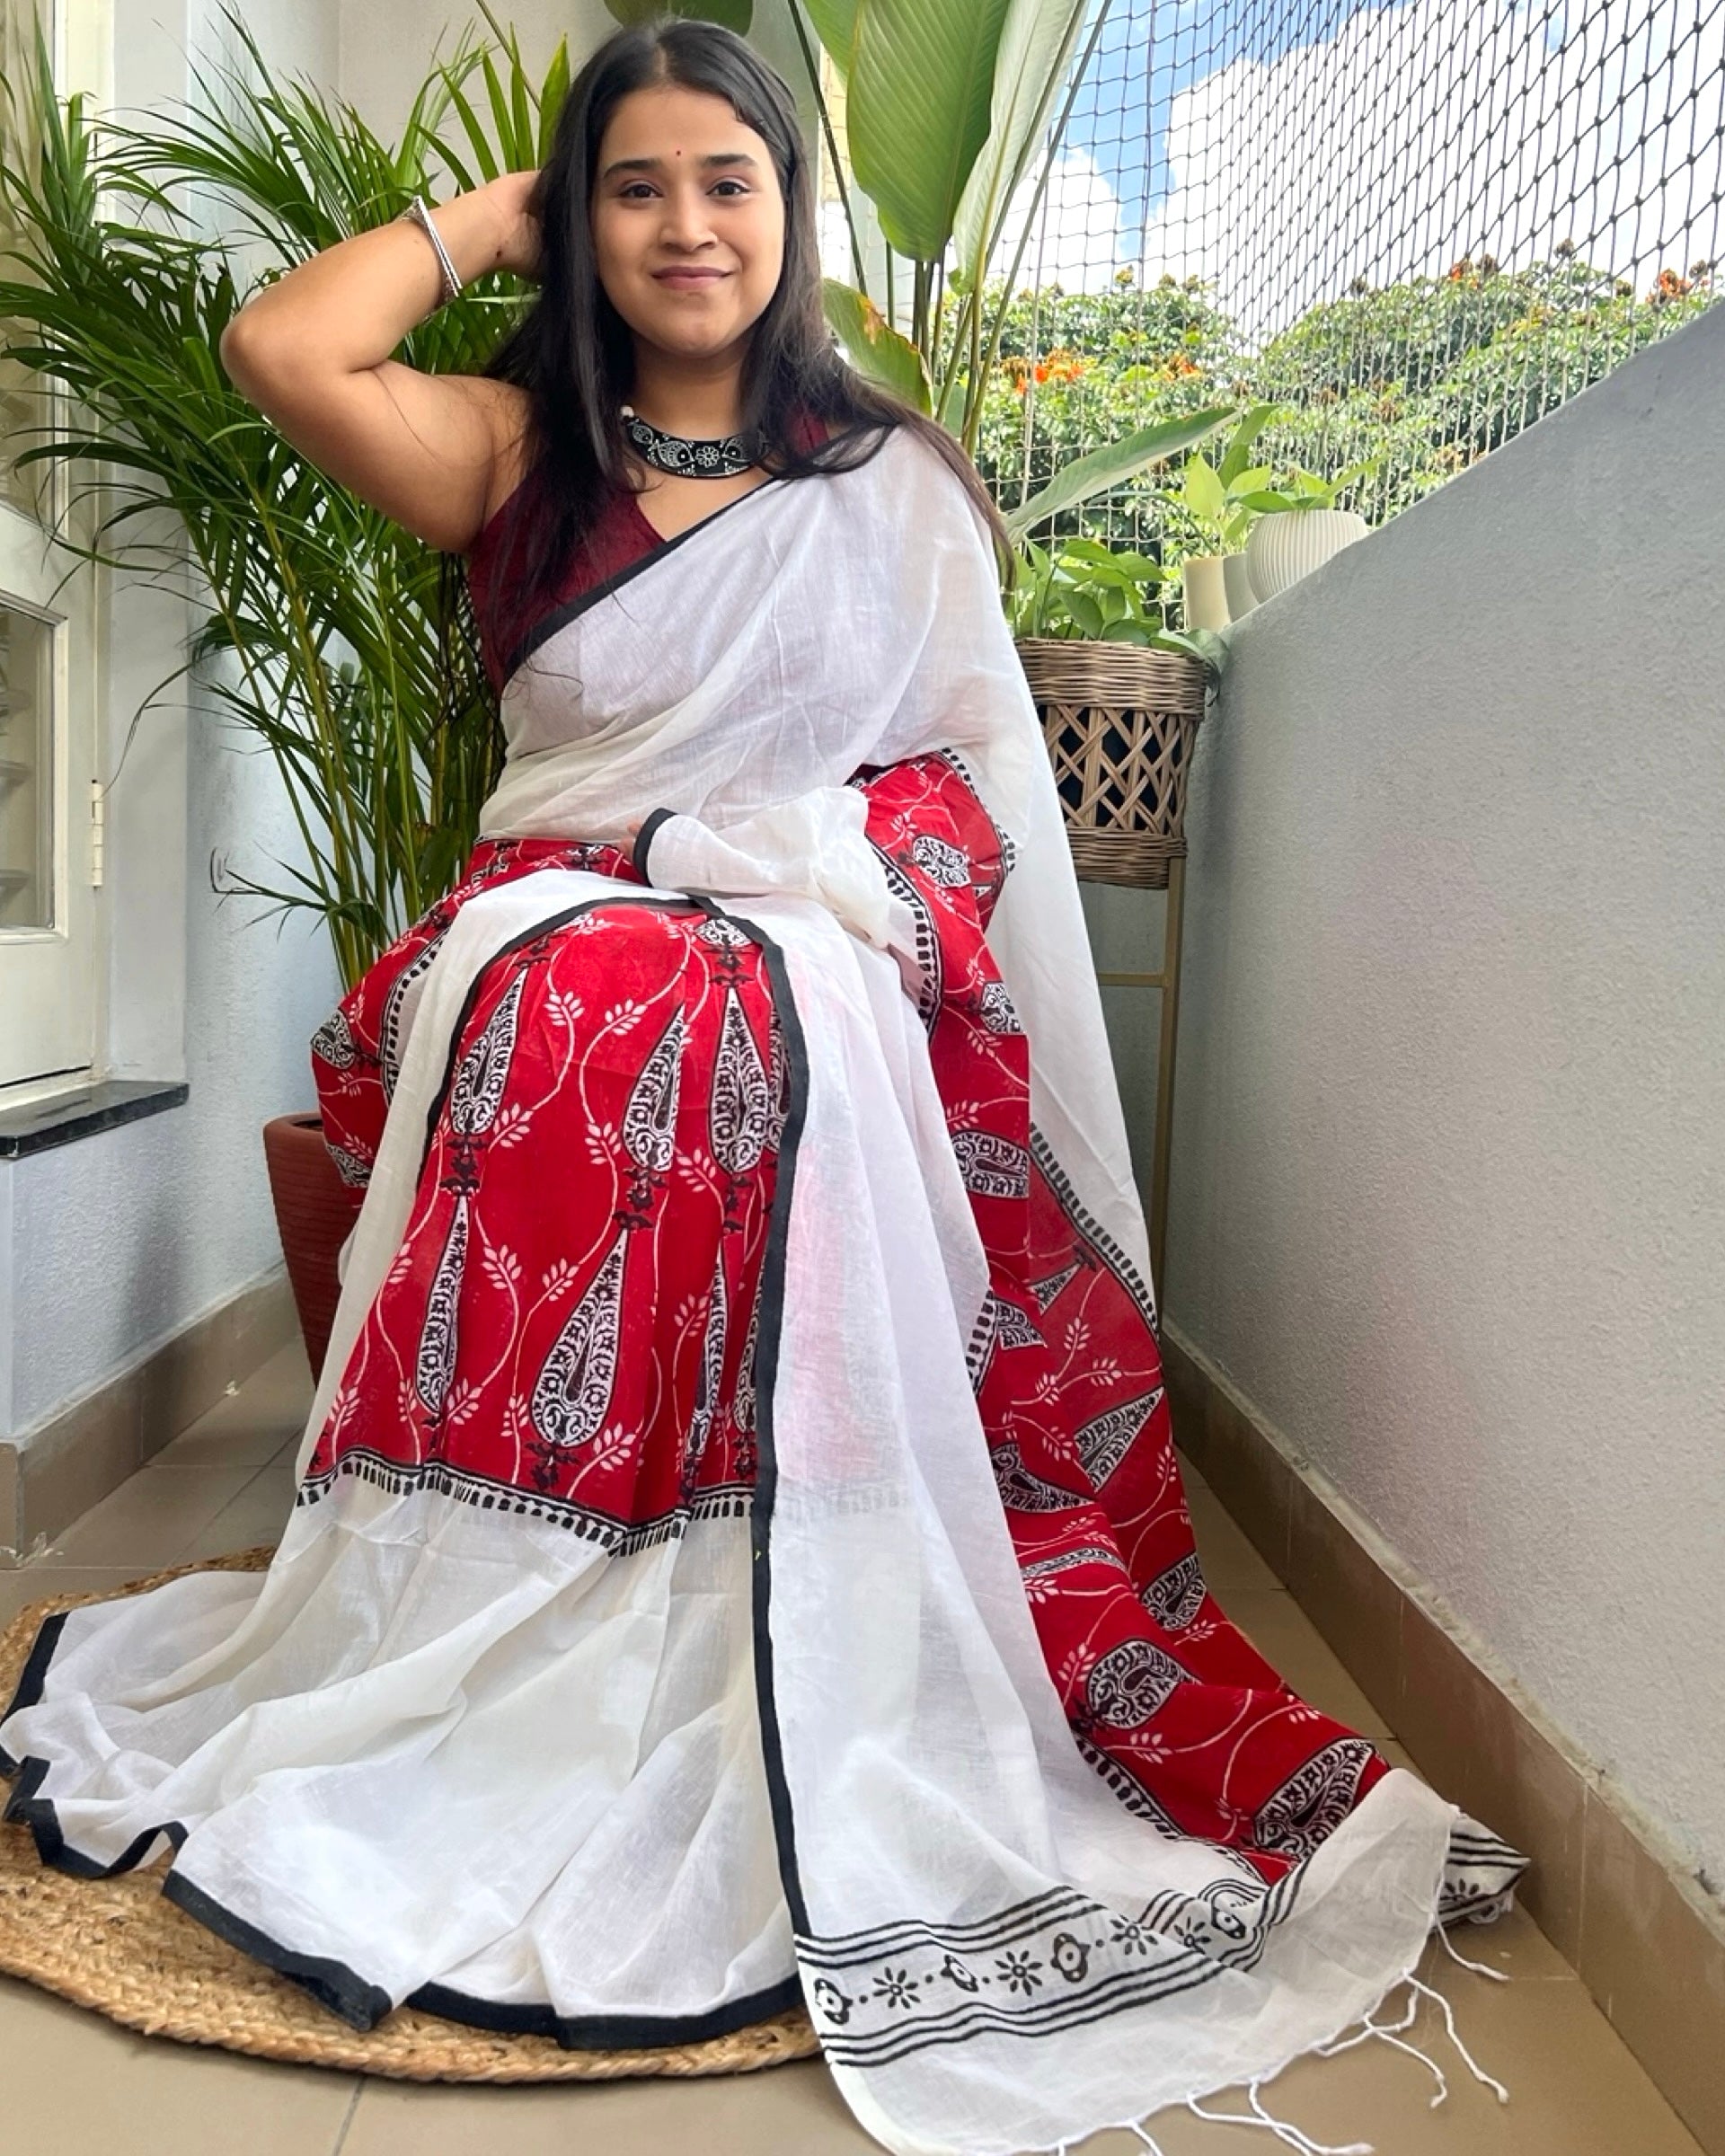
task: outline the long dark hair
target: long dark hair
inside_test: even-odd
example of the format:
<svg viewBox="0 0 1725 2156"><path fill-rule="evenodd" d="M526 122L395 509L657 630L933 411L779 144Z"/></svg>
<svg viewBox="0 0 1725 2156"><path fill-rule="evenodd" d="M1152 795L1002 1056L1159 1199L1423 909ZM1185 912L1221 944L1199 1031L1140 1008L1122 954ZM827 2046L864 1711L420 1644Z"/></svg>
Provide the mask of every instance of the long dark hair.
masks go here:
<svg viewBox="0 0 1725 2156"><path fill-rule="evenodd" d="M664 16L614 32L593 52L572 82L529 205L541 230L541 282L536 300L491 358L485 374L522 388L529 401L527 475L502 521L517 598L529 603L563 568L590 526L608 487L634 486L619 405L631 393L634 358L630 330L606 294L598 277L589 220L594 176L603 134L618 102L634 91L668 83L722 97L769 147L784 200L783 264L774 296L752 326L742 376L741 429L757 429L768 469L787 480L854 469L878 452L894 428L910 428L946 460L987 520L1005 580L1013 580L1016 560L1001 515L962 446L943 427L854 369L838 351L822 306L814 187L789 86L736 32L702 21ZM801 413L826 421L829 439L802 446L792 429Z"/></svg>

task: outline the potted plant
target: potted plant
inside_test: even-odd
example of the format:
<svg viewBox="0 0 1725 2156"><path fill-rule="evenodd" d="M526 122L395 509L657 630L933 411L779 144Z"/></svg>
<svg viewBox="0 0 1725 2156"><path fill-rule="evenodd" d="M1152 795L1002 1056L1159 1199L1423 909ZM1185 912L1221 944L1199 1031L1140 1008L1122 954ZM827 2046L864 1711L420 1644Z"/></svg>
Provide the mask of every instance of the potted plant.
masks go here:
<svg viewBox="0 0 1725 2156"><path fill-rule="evenodd" d="M1217 679L1224 652L1221 638L1204 629L1176 631L1167 626L1161 596L1181 573L1141 553L1079 536L1046 550L1027 537L1019 540L1020 578L1008 604L1019 652L1042 716L1076 869L1091 880L1162 888L1183 836L1185 787L1207 686Z"/></svg>
<svg viewBox="0 0 1725 2156"><path fill-rule="evenodd" d="M1251 528L1261 511L1253 504L1270 478L1270 466L1247 464L1252 444L1279 408L1260 402L1241 414L1217 464L1196 451L1186 459L1172 504L1181 512L1181 521L1195 532L1207 551L1186 554L1181 564L1186 623L1190 626L1216 631L1248 612L1255 603L1245 571L1244 549Z"/></svg>
<svg viewBox="0 0 1725 2156"><path fill-rule="evenodd" d="M58 97L41 37L29 79L0 83L0 103L32 101L31 128L0 128L0 195L17 241L0 266L0 350L60 390L54 423L18 460L58 464L72 499L96 504L94 538L55 535L66 550L183 589L188 556L202 602L185 661L131 720L190 671L234 732L274 758L303 840L301 858L261 877L212 863L218 889L322 920L344 989L455 880L500 764L501 733L454 565L310 466L230 385L217 358L222 333L262 269L263 278L396 212L438 172L471 179L540 162L568 83L567 52L561 47L543 83L527 79L512 34L483 50L466 39L429 75L392 147L332 94L274 78L243 22L228 13L243 61L203 84L184 114L127 123ZM317 1364L335 1297L335 1257L359 1202L332 1166L314 1115L277 1118L265 1134L272 1189L309 1353ZM482 278L412 333L407 355L429 368L477 371L524 287ZM224 228L212 234L198 220L195 204L212 206ZM27 166L9 146L34 136L40 147ZM485 95L470 101L464 86L477 69Z"/></svg>
<svg viewBox="0 0 1725 2156"><path fill-rule="evenodd" d="M1246 498L1259 514L1247 542L1245 566L1256 600L1272 597L1346 546L1365 536L1370 527L1357 511L1337 508L1337 498L1345 488L1376 467L1380 459L1369 458L1352 464L1331 481L1295 467L1284 488L1262 490Z"/></svg>

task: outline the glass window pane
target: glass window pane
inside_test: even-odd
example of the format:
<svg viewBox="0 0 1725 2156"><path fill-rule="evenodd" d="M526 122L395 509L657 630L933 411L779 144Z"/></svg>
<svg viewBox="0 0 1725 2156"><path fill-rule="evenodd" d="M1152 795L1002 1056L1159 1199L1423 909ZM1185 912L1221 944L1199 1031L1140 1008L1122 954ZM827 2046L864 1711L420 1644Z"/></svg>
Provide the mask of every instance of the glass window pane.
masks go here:
<svg viewBox="0 0 1725 2156"><path fill-rule="evenodd" d="M0 932L52 926L52 627L32 616L0 605Z"/></svg>

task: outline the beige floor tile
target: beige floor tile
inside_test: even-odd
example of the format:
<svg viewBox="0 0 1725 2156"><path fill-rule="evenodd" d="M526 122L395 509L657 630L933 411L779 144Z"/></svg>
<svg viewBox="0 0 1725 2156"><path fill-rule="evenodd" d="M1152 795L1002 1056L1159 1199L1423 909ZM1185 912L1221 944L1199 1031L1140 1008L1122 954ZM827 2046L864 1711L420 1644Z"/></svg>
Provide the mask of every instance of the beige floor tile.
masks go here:
<svg viewBox="0 0 1725 2156"><path fill-rule="evenodd" d="M297 1440L311 1404L313 1386L303 1348L297 1341L276 1354L240 1386L155 1455L153 1465L263 1465Z"/></svg>
<svg viewBox="0 0 1725 2156"><path fill-rule="evenodd" d="M222 2050L137 2036L98 2016L13 1979L0 1977L0 2061L4 2062L4 2146L58 2156L333 2156L356 2092L358 2077L249 2059Z"/></svg>
<svg viewBox="0 0 1725 2156"><path fill-rule="evenodd" d="M1437 2010L1425 2002L1411 2035L1448 2076L1449 2098L1433 2110L1434 2080L1420 2063L1376 2042L1331 2060L1299 2060L1265 2094L1266 2106L1322 2141L1371 2141L1387 2156L1700 2156L1695 2144L1573 1977L1553 1975L1530 1924L1508 1958L1514 1980L1499 1986L1458 1968L1429 1963L1426 1976L1452 2000L1461 2036L1479 2063L1510 2089L1508 2107L1474 2081L1449 2045ZM562 2156L571 2147L614 2156L654 2156L688 2145L712 2156L856 2156L875 2146L849 2116L818 2061L739 2079L524 2090L464 2090L367 2083L341 2156L465 2156L469 2150L506 2147L512 2156ZM1165 2112L1149 2124L1164 2156L1263 2156L1264 2128L1207 2125L1183 2112ZM1118 2131L1075 2143L1071 2156L1144 2156L1144 2143ZM1243 2112L1244 2101L1238 2093L1206 2099L1207 2110Z"/></svg>
<svg viewBox="0 0 1725 2156"><path fill-rule="evenodd" d="M1323 2143L1370 2143L1384 2156L1701 2156L1698 2146L1577 1981L1515 1981L1499 1985L1450 1966L1435 1975L1429 1957L1424 1975L1452 2001L1460 2037L1479 2063L1511 2092L1507 2106L1473 2079L1447 2040L1438 2010L1425 2001L1409 2037L1435 2060L1448 2080L1449 2095L1436 2109L1429 2103L1437 2086L1426 2067L1381 2043L1370 2042L1331 2059L1303 2058L1261 2092L1265 2107ZM1163 2156L1261 2156L1277 2145L1261 2125L1234 2128L1201 2124L1186 2112L1169 2111L1148 2122ZM1071 2156L1145 2156L1144 2143L1130 2134L1112 2133L1075 2143ZM1206 2110L1244 2112L1243 2095L1205 2099Z"/></svg>
<svg viewBox="0 0 1725 2156"><path fill-rule="evenodd" d="M188 1563L267 1543L279 1543L294 1504L296 1484L289 1464L276 1462L263 1468L183 1550L177 1562Z"/></svg>
<svg viewBox="0 0 1725 2156"><path fill-rule="evenodd" d="M1199 1551L1208 1582L1219 1595L1228 1589L1279 1589L1281 1586L1272 1570L1225 1510L1207 1484L1187 1485L1188 1502Z"/></svg>
<svg viewBox="0 0 1725 2156"><path fill-rule="evenodd" d="M149 1568L131 1566L72 1568L37 1563L17 1569L0 1570L0 1628L7 1624L25 1605L58 1595L107 1594L116 1592Z"/></svg>
<svg viewBox="0 0 1725 2156"><path fill-rule="evenodd" d="M174 1565L186 1547L258 1473L256 1466L164 1466L152 1464L140 1471L53 1540L44 1557L58 1566L132 1566L137 1573Z"/></svg>
<svg viewBox="0 0 1725 2156"><path fill-rule="evenodd" d="M711 2156L879 2156L879 2145L855 2124L822 2063L814 2059L743 2076L481 2090L368 2082L341 2148L341 2156L474 2156L481 2151L526 2156L669 2156L684 2150Z"/></svg>
<svg viewBox="0 0 1725 2156"><path fill-rule="evenodd" d="M1218 1586L1216 1594L1225 1611L1292 1687L1311 1704L1377 1743L1394 1735L1287 1591Z"/></svg>

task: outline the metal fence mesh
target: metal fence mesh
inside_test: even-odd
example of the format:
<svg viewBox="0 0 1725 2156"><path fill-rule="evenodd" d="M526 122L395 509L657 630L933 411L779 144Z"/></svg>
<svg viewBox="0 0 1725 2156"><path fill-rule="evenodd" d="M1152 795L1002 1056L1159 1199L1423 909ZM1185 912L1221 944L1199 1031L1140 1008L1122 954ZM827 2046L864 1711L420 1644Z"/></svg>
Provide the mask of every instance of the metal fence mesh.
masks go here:
<svg viewBox="0 0 1725 2156"><path fill-rule="evenodd" d="M978 460L1004 499L1016 500L1060 463L1151 418L1235 397L1276 400L1287 415L1261 437L1255 457L1331 476L1368 455L1376 467L1340 497L1378 524L1712 302L1721 218L1721 135L1725 128L1725 0L1113 0L1044 202L1029 236L1004 349L1009 373L985 423ZM1179 537L1164 488L1127 488L1082 520L1097 536ZM1031 199L1026 187L997 265L1003 274Z"/></svg>

